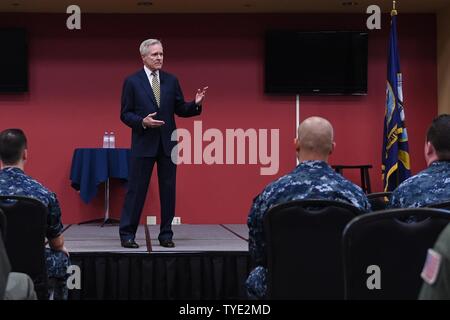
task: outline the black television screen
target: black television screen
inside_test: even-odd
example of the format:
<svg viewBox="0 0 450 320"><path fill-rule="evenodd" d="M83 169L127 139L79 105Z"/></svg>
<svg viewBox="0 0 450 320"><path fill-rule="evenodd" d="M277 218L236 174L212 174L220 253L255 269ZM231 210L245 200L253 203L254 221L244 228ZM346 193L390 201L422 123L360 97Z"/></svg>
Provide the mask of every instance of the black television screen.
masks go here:
<svg viewBox="0 0 450 320"><path fill-rule="evenodd" d="M318 32L283 31L270 31L266 33L265 46L265 93L272 93L315 95L342 94L346 95L367 93L368 34L364 32L330 31Z"/></svg>
<svg viewBox="0 0 450 320"><path fill-rule="evenodd" d="M0 92L24 92L28 91L28 64L27 41L27 37L25 29L19 28L5 28L0 30L0 42L2 46L0 53Z"/></svg>

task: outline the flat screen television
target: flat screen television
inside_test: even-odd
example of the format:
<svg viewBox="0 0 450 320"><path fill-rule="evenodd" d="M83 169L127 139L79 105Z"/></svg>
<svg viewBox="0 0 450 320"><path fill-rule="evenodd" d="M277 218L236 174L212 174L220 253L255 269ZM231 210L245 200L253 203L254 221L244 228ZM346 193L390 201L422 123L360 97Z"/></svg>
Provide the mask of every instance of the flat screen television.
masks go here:
<svg viewBox="0 0 450 320"><path fill-rule="evenodd" d="M366 32L333 31L311 32L273 30L266 33L265 44L265 92L277 94L324 95L358 95L367 94L368 35Z"/></svg>
<svg viewBox="0 0 450 320"><path fill-rule="evenodd" d="M0 92L24 92L28 91L28 61L27 38L26 30L22 28L0 28L0 41L1 45L0 56Z"/></svg>

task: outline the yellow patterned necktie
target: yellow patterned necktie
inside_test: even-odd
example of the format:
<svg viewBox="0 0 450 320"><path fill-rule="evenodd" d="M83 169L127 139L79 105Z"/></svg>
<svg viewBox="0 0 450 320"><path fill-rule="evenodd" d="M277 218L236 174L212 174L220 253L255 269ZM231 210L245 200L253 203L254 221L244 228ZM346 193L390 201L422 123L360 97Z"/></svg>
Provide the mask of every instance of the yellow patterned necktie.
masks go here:
<svg viewBox="0 0 450 320"><path fill-rule="evenodd" d="M160 107L160 84L158 80L158 77L156 72L153 72L152 75L152 87L155 98L156 99L158 108Z"/></svg>

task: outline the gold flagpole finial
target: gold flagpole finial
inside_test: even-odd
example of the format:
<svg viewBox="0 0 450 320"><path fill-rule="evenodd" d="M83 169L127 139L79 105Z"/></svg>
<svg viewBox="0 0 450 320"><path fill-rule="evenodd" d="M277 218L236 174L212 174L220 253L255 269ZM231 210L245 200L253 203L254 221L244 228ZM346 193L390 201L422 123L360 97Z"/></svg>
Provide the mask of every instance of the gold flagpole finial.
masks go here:
<svg viewBox="0 0 450 320"><path fill-rule="evenodd" d="M396 5L396 1L393 1L393 9L391 11L391 16L397 15Z"/></svg>

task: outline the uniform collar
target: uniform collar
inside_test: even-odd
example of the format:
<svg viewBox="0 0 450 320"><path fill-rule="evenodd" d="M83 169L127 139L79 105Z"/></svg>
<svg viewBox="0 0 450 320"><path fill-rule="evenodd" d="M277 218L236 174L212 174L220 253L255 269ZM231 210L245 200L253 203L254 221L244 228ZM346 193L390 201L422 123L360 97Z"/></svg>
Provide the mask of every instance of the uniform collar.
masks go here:
<svg viewBox="0 0 450 320"><path fill-rule="evenodd" d="M296 169L307 167L320 167L324 168L329 167L329 164L327 162L320 160L306 160L308 161L303 161L297 165Z"/></svg>
<svg viewBox="0 0 450 320"><path fill-rule="evenodd" d="M21 169L17 167L6 167L4 168L0 171L7 172L12 172L23 173L25 172Z"/></svg>
<svg viewBox="0 0 450 320"><path fill-rule="evenodd" d="M449 164L450 162L450 160L437 160L433 162L432 162L430 166L435 166L443 164Z"/></svg>
<svg viewBox="0 0 450 320"><path fill-rule="evenodd" d="M328 163L324 161L320 160L305 160L307 161L302 161L299 165L305 164L306 165L320 165L318 164L328 166Z"/></svg>

